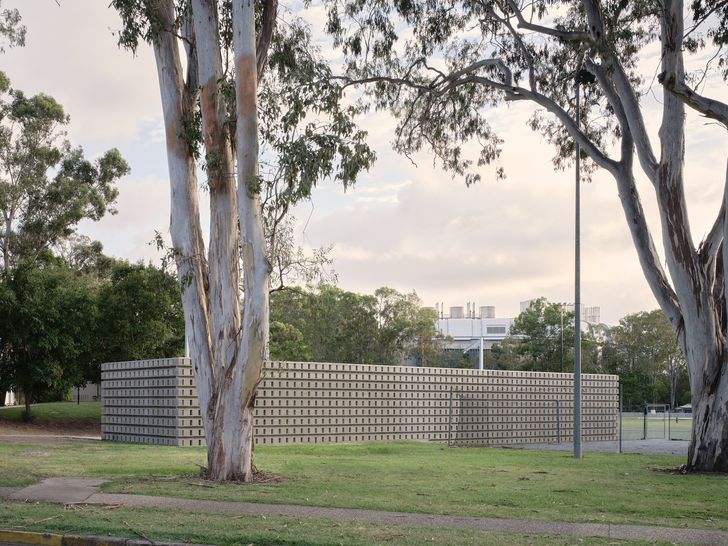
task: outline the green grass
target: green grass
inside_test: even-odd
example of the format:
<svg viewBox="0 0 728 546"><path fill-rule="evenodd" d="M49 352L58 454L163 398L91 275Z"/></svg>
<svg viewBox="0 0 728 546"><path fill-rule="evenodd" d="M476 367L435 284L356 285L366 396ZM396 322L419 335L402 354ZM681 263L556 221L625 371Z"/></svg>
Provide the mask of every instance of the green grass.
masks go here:
<svg viewBox="0 0 728 546"><path fill-rule="evenodd" d="M62 420L67 421L71 420L76 421L83 421L100 423L101 415L101 409L100 402L82 402L79 404L75 402L55 402L51 403L31 404L31 414L35 422L40 423L44 423ZM22 421L22 415L25 409L24 406L0 407L0 421L5 420L18 422Z"/></svg>
<svg viewBox="0 0 728 546"><path fill-rule="evenodd" d="M341 522L311 518L247 516L232 516L228 514L192 514L178 511L84 506L68 511L61 506L46 504L31 504L0 501L0 519L4 527L18 530L135 538L146 537L158 541L179 541L208 544L231 545L243 544L300 546L309 545L337 545L366 546L374 544L401 545L443 544L452 545L499 545L503 544L526 545L536 544L551 545L568 545L573 544L598 545L647 544L646 542L626 541L604 538L562 538L435 528L379 525L356 522Z"/></svg>
<svg viewBox="0 0 728 546"><path fill-rule="evenodd" d="M691 415L682 414L673 414L672 418L668 420L662 415L650 416L647 423L647 439L654 439L690 440L692 423ZM641 416L626 416L622 418L622 436L624 440L634 440L643 439L644 435L644 418Z"/></svg>
<svg viewBox="0 0 728 546"><path fill-rule="evenodd" d="M63 447L0 445L0 486L33 483L46 476L110 476L106 491L205 499L359 508L442 514L589 522L640 524L728 529L728 475L679 475L656 470L677 467L685 461L677 457L587 453L581 461L564 452L477 448L451 449L435 444L408 442L368 443L309 446L257 447L255 463L261 470L285 477L282 482L259 485L207 484L212 487L199 487L195 474L206 459L203 448L175 448L105 443L79 442Z"/></svg>

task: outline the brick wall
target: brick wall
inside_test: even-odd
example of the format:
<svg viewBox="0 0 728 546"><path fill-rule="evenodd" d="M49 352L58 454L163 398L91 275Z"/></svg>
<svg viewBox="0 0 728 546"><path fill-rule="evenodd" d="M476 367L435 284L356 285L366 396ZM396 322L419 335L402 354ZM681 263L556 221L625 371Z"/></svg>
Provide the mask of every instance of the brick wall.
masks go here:
<svg viewBox="0 0 728 546"><path fill-rule="evenodd" d="M266 364L256 399L255 444L282 444L404 439L446 441L459 445L500 445L516 443L571 441L573 412L573 382L571 374L536 372L515 372L313 363L273 362ZM172 445L203 445L204 441L190 363L186 358L106 364L102 365L103 439ZM582 379L582 428L584 441L616 440L617 436L618 376L583 374Z"/></svg>

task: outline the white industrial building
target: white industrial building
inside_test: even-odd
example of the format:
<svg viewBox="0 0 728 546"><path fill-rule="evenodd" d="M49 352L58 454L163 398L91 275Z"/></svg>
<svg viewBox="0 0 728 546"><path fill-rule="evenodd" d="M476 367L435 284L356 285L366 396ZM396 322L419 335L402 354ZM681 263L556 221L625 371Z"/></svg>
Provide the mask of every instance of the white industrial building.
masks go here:
<svg viewBox="0 0 728 546"><path fill-rule="evenodd" d="M438 318L435 324L436 329L446 338L444 345L445 350L455 351L477 355L479 369L483 369L483 361L484 353L490 350L495 343L499 343L509 336L515 318L496 317L495 306L483 306L477 307L473 301L464 306L450 307L447 315L443 304L436 304L435 308ZM582 324L598 325L600 321L600 307L580 304ZM526 311L532 300L520 301L520 312ZM563 304L564 311L574 311L574 304Z"/></svg>
<svg viewBox="0 0 728 546"><path fill-rule="evenodd" d="M443 304L435 305L438 316L435 327L447 339L445 343L445 350L458 351L465 353L474 352L478 355L479 369L483 369L483 353L491 349L494 343L502 342L509 335L514 319L495 317L495 306L482 306L476 309L475 303L468 303L466 307L458 306L450 307L449 314L445 314Z"/></svg>

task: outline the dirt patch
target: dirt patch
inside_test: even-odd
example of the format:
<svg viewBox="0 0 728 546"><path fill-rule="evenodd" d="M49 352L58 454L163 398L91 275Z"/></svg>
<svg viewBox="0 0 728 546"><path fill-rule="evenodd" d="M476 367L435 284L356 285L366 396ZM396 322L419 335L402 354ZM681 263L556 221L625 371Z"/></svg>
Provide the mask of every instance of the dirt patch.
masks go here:
<svg viewBox="0 0 728 546"><path fill-rule="evenodd" d="M81 419L68 419L36 420L29 423L9 420L0 419L0 435L48 435L75 436L99 436L101 433L101 427L100 422Z"/></svg>
<svg viewBox="0 0 728 546"><path fill-rule="evenodd" d="M6 420L0 420L0 442L9 443L35 445L63 445L75 438L97 438L101 436L100 423L76 419L60 419L49 421L36 421L28 423Z"/></svg>
<svg viewBox="0 0 728 546"><path fill-rule="evenodd" d="M253 468L253 480L246 482L239 480L230 480L223 483L231 483L245 486L266 484L279 483L285 480L285 477L261 471L254 467ZM200 472L197 478L208 484L212 484L219 483L208 479L207 467L200 466ZM198 484L190 484L193 485L200 485Z"/></svg>

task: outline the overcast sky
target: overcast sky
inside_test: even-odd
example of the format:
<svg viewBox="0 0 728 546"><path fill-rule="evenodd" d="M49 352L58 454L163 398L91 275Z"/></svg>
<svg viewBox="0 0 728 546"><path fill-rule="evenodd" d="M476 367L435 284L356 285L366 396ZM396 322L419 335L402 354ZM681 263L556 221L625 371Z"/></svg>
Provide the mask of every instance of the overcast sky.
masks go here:
<svg viewBox="0 0 728 546"><path fill-rule="evenodd" d="M361 121L379 158L376 165L345 193L330 181L322 181L311 202L297 208L299 244L309 247L334 245L332 256L341 288L367 293L386 285L402 291L415 290L427 306L443 301L445 308L473 301L478 305L495 305L497 316L516 316L520 301L544 295L552 301L574 301L573 172L554 172L550 160L554 150L525 126L532 109L526 102L516 102L489 114L489 122L506 141L501 162L507 173L506 181L496 181L491 168L483 169L483 182L469 188L435 166L427 152L414 157L416 165L389 150L395 124L385 113L371 114ZM8 74L13 86L31 95L42 91L56 98L71 116L70 139L92 157L118 146L133 172L119 183L118 214L96 223L83 223L80 232L103 242L107 253L132 260L159 261L160 256L149 244L156 231L168 232L169 199L158 87L152 51L142 46L135 57L117 47L114 33L121 25L108 1L56 0L3 0L2 8L19 8L28 31L26 48L8 50L0 59L0 68ZM582 302L601 307L603 322L616 323L625 314L657 307L641 272L612 178L599 173L590 184L582 184ZM728 140L724 130L689 113L686 169L688 202L694 238L701 240L715 217L721 198ZM652 188L642 180L639 185L657 244L661 246ZM659 120L658 103L649 94L645 97L654 144ZM659 60L655 51L641 59L646 74L654 74ZM728 98L724 85L706 91L719 98ZM313 22L320 21L320 11L310 16Z"/></svg>

